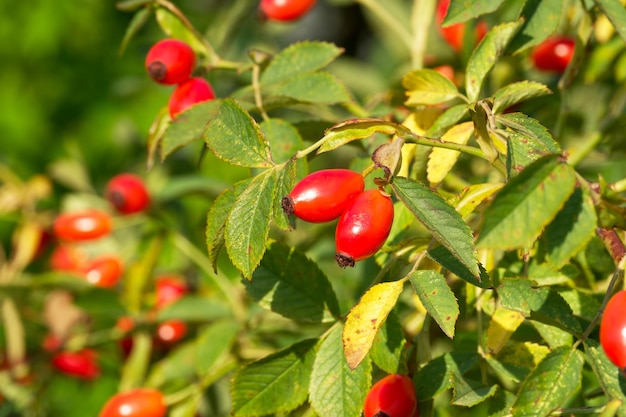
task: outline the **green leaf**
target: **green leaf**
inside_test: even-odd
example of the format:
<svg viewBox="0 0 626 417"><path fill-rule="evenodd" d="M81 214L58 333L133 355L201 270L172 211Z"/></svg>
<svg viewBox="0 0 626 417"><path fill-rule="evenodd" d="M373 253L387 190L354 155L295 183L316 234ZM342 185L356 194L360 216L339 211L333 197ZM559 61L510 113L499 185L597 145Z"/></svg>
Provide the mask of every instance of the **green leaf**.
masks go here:
<svg viewBox="0 0 626 417"><path fill-rule="evenodd" d="M280 243L276 242L270 245L259 266L254 272L251 281L244 283L249 296L263 307L294 320L308 322L330 322L335 320L340 314L338 302L328 279L315 263L302 254Z"/></svg>
<svg viewBox="0 0 626 417"><path fill-rule="evenodd" d="M387 373L398 373L405 374L408 372L406 363L403 359L403 355L406 344L403 328L397 315L391 310L384 323L377 333L370 351L369 356L376 365Z"/></svg>
<svg viewBox="0 0 626 417"><path fill-rule="evenodd" d="M475 352L454 351L456 352L446 353L430 361L418 370L413 379L417 392L417 397L422 401L432 399L453 386L452 381L453 375L461 376L479 363L481 359L479 355Z"/></svg>
<svg viewBox="0 0 626 417"><path fill-rule="evenodd" d="M428 137L433 137L437 138L441 136L453 126L458 123L469 115L469 112L467 104L459 104L449 108L442 114L435 121L425 134Z"/></svg>
<svg viewBox="0 0 626 417"><path fill-rule="evenodd" d="M493 113L501 113L510 107L521 102L534 98L552 94L551 90L543 84L533 81L526 80L524 81L516 82L505 86L496 91L494 98Z"/></svg>
<svg viewBox="0 0 626 417"><path fill-rule="evenodd" d="M592 339L587 338L584 342L584 346L587 359L593 371L598 379L600 385L606 396L609 401L621 401L622 404L626 404L626 381L620 377L620 371L607 357L599 343ZM622 417L626 417L626 408L622 406L617 410L617 416Z"/></svg>
<svg viewBox="0 0 626 417"><path fill-rule="evenodd" d="M618 0L593 0L596 4L606 15L614 27L616 31L621 37L622 39L626 40L626 9L622 3Z"/></svg>
<svg viewBox="0 0 626 417"><path fill-rule="evenodd" d="M328 129L325 133L324 140L317 152L319 154L336 149L352 141L363 139L371 136L376 133L381 133L389 135L400 134L412 134L409 129L401 125L380 119L352 119L338 124Z"/></svg>
<svg viewBox="0 0 626 417"><path fill-rule="evenodd" d="M320 416L360 417L367 391L371 384L371 361L367 357L356 369L351 370L344 355L342 340L342 327L337 324L328 334L320 347L314 362L310 385L310 402L313 410Z"/></svg>
<svg viewBox="0 0 626 417"><path fill-rule="evenodd" d="M161 157L163 160L172 153L196 140L201 140L205 128L208 121L216 117L222 102L220 99L211 100L191 106L188 110L184 111L171 121L164 133L161 143Z"/></svg>
<svg viewBox="0 0 626 417"><path fill-rule="evenodd" d="M444 277L436 271L430 270L420 270L410 273L409 278L414 289L420 300L426 309L447 336L452 339L455 332L455 325L459 315L459 308L456 297L448 285Z"/></svg>
<svg viewBox="0 0 626 417"><path fill-rule="evenodd" d="M276 55L269 64L263 73L260 80L262 84L270 84L284 81L299 75L316 71L326 66L339 56L344 51L331 43L323 42L301 42L292 44Z"/></svg>
<svg viewBox="0 0 626 417"><path fill-rule="evenodd" d="M499 385L485 386L481 383L464 378L457 374L452 374L453 395L451 403L458 406L472 407L482 402L495 395Z"/></svg>
<svg viewBox="0 0 626 417"><path fill-rule="evenodd" d="M451 272L471 284L483 288L491 288L492 285L489 276L484 268L481 264L477 264L481 275L476 276L470 271L468 267L461 263L446 247L440 245L436 245L428 249L428 256L433 260Z"/></svg>
<svg viewBox="0 0 626 417"><path fill-rule="evenodd" d="M216 298L209 298L191 295L186 295L175 302L166 306L158 311L157 316L158 321L172 320L174 319L189 322L193 321L204 322L221 318L232 317L232 313L230 307L224 302Z"/></svg>
<svg viewBox="0 0 626 417"><path fill-rule="evenodd" d="M224 234L226 248L233 265L241 271L245 278L250 279L254 270L260 262L264 252L270 226L271 215L275 198L276 170L270 168L254 177L243 192L238 195L232 208L226 220Z"/></svg>
<svg viewBox="0 0 626 417"><path fill-rule="evenodd" d="M350 369L354 369L366 358L378 331L385 321L387 316L394 307L401 292L402 292L404 281L400 281L385 282L374 285L364 294L356 305L350 310L342 334L345 356Z"/></svg>
<svg viewBox="0 0 626 417"><path fill-rule="evenodd" d="M295 185L296 179L297 162L303 159L299 159L296 161L290 160L282 165L278 166L276 170L276 179L275 192L273 204L272 217L276 226L283 230L291 230L291 218L285 213L282 207L282 198L290 193Z"/></svg>
<svg viewBox="0 0 626 417"><path fill-rule="evenodd" d="M406 90L407 99L404 103L408 106L427 105L439 104L447 102L461 96L455 84L447 78L436 71L431 69L414 70L403 77L402 83Z"/></svg>
<svg viewBox="0 0 626 417"><path fill-rule="evenodd" d="M168 9L159 6L156 10L156 21L164 32L171 37L182 40L191 46L195 51L203 51L205 48L200 39L184 25L182 21Z"/></svg>
<svg viewBox="0 0 626 417"><path fill-rule="evenodd" d="M291 98L303 102L321 104L333 104L347 102L351 100L351 96L343 83L332 74L324 72L318 72L316 73L302 74L287 80L279 85L276 89L271 92L275 95Z"/></svg>
<svg viewBox="0 0 626 417"><path fill-rule="evenodd" d="M206 233L205 233L209 259L215 271L217 271L217 263L219 254L225 243L224 233L226 220L237 198L245 189L249 185L250 179L246 179L235 184L233 188L226 189L215 199L207 215Z"/></svg>
<svg viewBox="0 0 626 417"><path fill-rule="evenodd" d="M517 279L507 278L502 280L496 290L500 298L502 306L511 310L520 312L531 319L560 328L576 336L580 336L582 332L580 324L574 316L570 306L557 291L550 287L533 287L533 283L527 279Z"/></svg>
<svg viewBox="0 0 626 417"><path fill-rule="evenodd" d="M434 238L446 248L475 277L480 276L471 230L463 220L457 211L453 208L440 196L428 188L417 182L397 176L392 184L394 190L399 199L404 203L420 222L432 233Z"/></svg>
<svg viewBox="0 0 626 417"><path fill-rule="evenodd" d="M287 348L245 366L237 372L233 378L231 391L233 406L233 414L242 417L250 417L287 412L296 408L306 400L309 388L309 381L315 355L317 340L309 339L295 344Z"/></svg>
<svg viewBox="0 0 626 417"><path fill-rule="evenodd" d="M529 342L521 342L509 341L503 348L495 358L492 354L487 354L485 357L487 364L503 378L515 384L521 382L539 363L551 351L547 346Z"/></svg>
<svg viewBox="0 0 626 417"><path fill-rule="evenodd" d="M594 236L597 225L597 217L593 201L591 197L583 188L577 187L565 204L563 208L552 222L546 228L544 235L546 241L547 259L555 268L559 268L563 266L574 256L583 249L586 245Z"/></svg>
<svg viewBox="0 0 626 417"><path fill-rule="evenodd" d="M554 219L574 190L576 183L576 174L572 167L560 162L557 156L550 156L539 159L529 166L502 188L484 214L484 222L476 245L494 249L511 249L531 246L544 228Z"/></svg>
<svg viewBox="0 0 626 417"><path fill-rule="evenodd" d="M562 404L580 388L581 384L584 359L582 353L569 347L565 347L556 349L543 359L539 364L527 377L522 383L516 400L513 405L511 412L513 417L548 415Z"/></svg>
<svg viewBox="0 0 626 417"><path fill-rule="evenodd" d="M179 345L164 358L151 366L151 371L145 383L146 386L155 387L161 386L169 381L176 380L187 380L195 376L195 352L196 348L194 342L189 342Z"/></svg>
<svg viewBox="0 0 626 417"><path fill-rule="evenodd" d="M232 320L223 320L211 324L201 331L197 336L195 340L195 362L197 375L201 377L212 369L224 355L229 352L233 344L240 329L239 324Z"/></svg>
<svg viewBox="0 0 626 417"><path fill-rule="evenodd" d="M539 44L556 31L562 18L563 10L563 0L527 0L521 13L524 23L519 31L510 43L508 50L509 53L518 53L526 49Z"/></svg>
<svg viewBox="0 0 626 417"><path fill-rule="evenodd" d="M140 30L149 20L152 15L153 8L148 7L143 7L134 14L132 19L127 28L120 46L119 52L120 56L125 50L127 46L130 41ZM142 0L142 3L146 1Z"/></svg>
<svg viewBox="0 0 626 417"><path fill-rule="evenodd" d="M501 183L484 183L478 184L471 185L463 189L459 195L454 200L455 209L459 212L464 219L470 215L480 204L497 192L505 185Z"/></svg>
<svg viewBox="0 0 626 417"><path fill-rule="evenodd" d="M208 146L215 155L231 164L245 167L258 168L270 167L274 164L270 152L270 148L259 127L252 117L232 99L225 99L219 108L217 116L206 125L204 132L204 138Z"/></svg>
<svg viewBox="0 0 626 417"><path fill-rule="evenodd" d="M492 28L474 50L468 61L466 79L466 89L468 97L471 101L476 101L479 97L483 82L489 72L498 60L501 55L503 55L509 42L521 27L522 21L518 21L500 24Z"/></svg>
<svg viewBox="0 0 626 417"><path fill-rule="evenodd" d="M498 9L505 0L487 0L478 2L474 0L451 0L445 19L443 22L443 26L448 26L457 23L464 22L477 17L477 16L493 12Z"/></svg>

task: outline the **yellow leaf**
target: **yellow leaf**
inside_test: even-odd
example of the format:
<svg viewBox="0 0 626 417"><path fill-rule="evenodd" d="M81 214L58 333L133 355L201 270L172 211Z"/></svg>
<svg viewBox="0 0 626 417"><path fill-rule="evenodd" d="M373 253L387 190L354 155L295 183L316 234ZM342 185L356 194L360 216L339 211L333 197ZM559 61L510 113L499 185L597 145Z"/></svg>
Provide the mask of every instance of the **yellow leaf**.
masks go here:
<svg viewBox="0 0 626 417"><path fill-rule="evenodd" d="M441 182L455 164L460 154L458 151L441 148L434 148L430 154L427 169L427 177L430 183L437 184ZM468 142L474 131L473 122L466 122L454 126L445 133L441 138L442 141L465 145Z"/></svg>
<svg viewBox="0 0 626 417"><path fill-rule="evenodd" d="M433 124L443 112L443 108L435 106L425 106L409 114L403 122L402 124L413 132L419 135L423 135ZM400 170L398 176L409 177L409 169L412 162L416 157L416 152L418 148L418 145L414 143L405 143L402 149L402 162Z"/></svg>
<svg viewBox="0 0 626 417"><path fill-rule="evenodd" d="M493 314L487 330L487 339L486 346L488 351L494 354L498 354L506 344L513 333L520 326L524 320L524 316L519 312L511 310L501 307L497 307Z"/></svg>
<svg viewBox="0 0 626 417"><path fill-rule="evenodd" d="M355 369L367 355L373 343L375 337L378 331L395 305L398 298L403 288L404 281L392 281L378 284L370 288L363 296L357 305L354 306L348 315L343 331L343 337L344 352L348 363L351 369Z"/></svg>

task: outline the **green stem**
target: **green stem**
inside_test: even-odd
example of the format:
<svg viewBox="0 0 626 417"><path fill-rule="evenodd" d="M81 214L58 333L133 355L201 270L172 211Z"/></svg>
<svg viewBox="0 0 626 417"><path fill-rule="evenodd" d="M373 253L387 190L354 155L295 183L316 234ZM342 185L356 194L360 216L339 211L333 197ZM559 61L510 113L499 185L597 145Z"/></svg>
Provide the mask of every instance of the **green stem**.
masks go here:
<svg viewBox="0 0 626 417"><path fill-rule="evenodd" d="M260 82L260 65L254 64L252 72L252 86L254 94L255 103L264 120L267 121L270 119L263 106Z"/></svg>
<svg viewBox="0 0 626 417"><path fill-rule="evenodd" d="M411 51L412 65L413 69L422 69L424 65L424 56L427 44L430 26L433 19L435 4L435 0L414 0L412 9L411 24L413 35L413 41L410 49Z"/></svg>
<svg viewBox="0 0 626 417"><path fill-rule="evenodd" d="M427 146L453 150L480 158L491 162L490 160L481 149L471 146L442 141L443 140L437 139L429 138L412 133L408 133L401 136L405 141L407 143L414 143Z"/></svg>
<svg viewBox="0 0 626 417"><path fill-rule="evenodd" d="M397 35L410 52L413 48L413 39L410 33L406 30L404 25L397 19L382 5L376 0L356 0L356 2L367 8L384 23L386 27Z"/></svg>
<svg viewBox="0 0 626 417"><path fill-rule="evenodd" d="M6 356L13 376L18 379L27 375L28 371L28 367L24 359L26 350L25 343L25 336L23 324L16 305L13 299L9 298L3 298L1 307L2 321L4 326L6 339Z"/></svg>
<svg viewBox="0 0 626 417"><path fill-rule="evenodd" d="M143 384L150 360L152 345L152 336L146 332L136 332L133 337L132 350L123 368L118 389L121 392L144 385Z"/></svg>

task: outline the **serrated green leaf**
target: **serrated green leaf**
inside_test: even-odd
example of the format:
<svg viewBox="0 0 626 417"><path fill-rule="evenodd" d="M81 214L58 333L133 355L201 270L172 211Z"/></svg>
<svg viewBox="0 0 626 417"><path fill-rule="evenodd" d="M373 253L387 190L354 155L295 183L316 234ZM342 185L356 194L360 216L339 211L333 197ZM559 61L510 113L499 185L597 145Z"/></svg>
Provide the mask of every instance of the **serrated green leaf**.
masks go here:
<svg viewBox="0 0 626 417"><path fill-rule="evenodd" d="M219 98L194 105L180 114L174 119L170 123L165 131L161 144L161 158L164 159L176 150L189 144L196 140L201 140L207 123L209 121L216 117L222 102Z"/></svg>
<svg viewBox="0 0 626 417"><path fill-rule="evenodd" d="M523 21L519 20L514 22L503 23L492 28L474 50L470 57L467 65L466 82L466 89L468 97L471 101L476 101L479 97L484 79L502 54L504 53L509 42L521 27Z"/></svg>
<svg viewBox="0 0 626 417"><path fill-rule="evenodd" d="M195 340L195 362L197 375L201 377L212 369L225 354L229 352L240 329L239 324L232 320L224 320L215 322L208 326L199 333Z"/></svg>
<svg viewBox="0 0 626 417"><path fill-rule="evenodd" d="M392 184L394 191L398 197L427 229L432 233L434 238L450 252L473 276L478 277L480 273L474 247L472 233L457 211L453 208L440 196L428 188L415 181L397 176Z"/></svg>
<svg viewBox="0 0 626 417"><path fill-rule="evenodd" d="M589 363L598 380L598 381L609 401L619 401L623 404L626 404L626 381L620 377L620 370L608 359L601 346L597 341L587 338L584 342L585 352ZM618 410L616 415L620 417L626 417L626 408L622 406Z"/></svg>
<svg viewBox="0 0 626 417"><path fill-rule="evenodd" d="M254 270L261 260L265 251L270 225L271 215L275 198L276 173L275 169L269 169L254 177L243 192L238 195L226 220L224 234L226 248L233 265L239 269L245 278L250 279Z"/></svg>
<svg viewBox="0 0 626 417"><path fill-rule="evenodd" d="M233 188L227 189L220 194L214 201L207 215L206 233L205 233L209 259L215 271L217 270L217 262L219 254L224 246L225 241L224 236L225 226L226 220L237 198L245 189L249 185L250 179L246 179L237 183Z"/></svg>
<svg viewBox="0 0 626 417"><path fill-rule="evenodd" d="M469 115L469 112L467 104L458 104L447 109L444 113L439 116L425 134L428 137L433 137L438 138L453 126L458 123Z"/></svg>
<svg viewBox="0 0 626 417"><path fill-rule="evenodd" d="M405 102L406 106L429 105L438 104L447 102L461 96L455 84L447 78L436 71L431 69L421 69L410 72L403 77L402 83L406 91L407 98Z"/></svg>
<svg viewBox="0 0 626 417"><path fill-rule="evenodd" d="M306 400L309 388L309 381L315 357L317 340L310 339L295 344L285 349L245 366L237 372L233 378L232 387L233 414L242 417L252 417L291 411L296 408Z"/></svg>
<svg viewBox="0 0 626 417"><path fill-rule="evenodd" d="M517 342L513 341L506 344L496 357L490 354L485 355L486 363L503 378L508 379L511 383L518 384L532 371L551 350L547 346L529 342Z"/></svg>
<svg viewBox="0 0 626 417"><path fill-rule="evenodd" d="M347 102L351 100L351 96L343 83L332 74L324 72L317 72L298 75L278 85L276 89L271 91L274 95L286 97L302 102L321 104L333 104Z"/></svg>
<svg viewBox="0 0 626 417"><path fill-rule="evenodd" d="M342 327L337 325L328 334L320 347L316 356L311 376L310 389L310 402L313 410L320 416L360 417L367 391L371 384L371 361L367 357L356 369L351 370L344 355L342 340Z"/></svg>
<svg viewBox="0 0 626 417"><path fill-rule="evenodd" d="M174 320L182 320L188 322L198 321L199 322L204 322L221 318L232 317L232 312L226 303L216 298L209 298L191 295L186 295L175 302L166 306L158 311L157 316L157 321Z"/></svg>
<svg viewBox="0 0 626 417"><path fill-rule="evenodd" d="M134 15L127 27L118 53L121 55L125 50L127 46L130 41L148 21L152 15L153 8L147 7L143 7L142 9L137 11ZM140 2L144 3L147 1L143 0ZM118 3L117 6L119 7L121 3Z"/></svg>
<svg viewBox="0 0 626 417"><path fill-rule="evenodd" d="M206 125L203 136L208 147L216 156L234 165L255 168L271 167L274 163L271 156L269 146L258 125L250 115L235 101L231 99L224 99L219 109L217 116Z"/></svg>
<svg viewBox="0 0 626 417"><path fill-rule="evenodd" d="M371 136L376 133L381 133L390 135L399 134L408 134L412 133L409 129L401 125L380 119L353 119L338 124L330 128L325 132L324 141L317 152L319 154L336 149L352 141L363 139Z"/></svg>
<svg viewBox="0 0 626 417"><path fill-rule="evenodd" d="M489 276L483 266L479 262L478 267L480 272L480 276L476 276L449 251L446 247L440 245L436 245L428 249L428 256L433 260L449 271L471 284L483 288L491 288L492 285Z"/></svg>
<svg viewBox="0 0 626 417"><path fill-rule="evenodd" d="M556 31L561 20L563 11L563 0L527 0L521 13L524 23L519 31L510 43L508 50L509 53L518 53L528 48L539 44Z"/></svg>
<svg viewBox="0 0 626 417"><path fill-rule="evenodd" d="M480 356L475 352L469 352L457 351L444 354L430 361L418 370L413 379L417 392L417 397L422 401L428 400L435 397L448 389L452 388L452 376L457 375L461 376L480 362Z"/></svg>
<svg viewBox="0 0 626 417"><path fill-rule="evenodd" d="M404 281L393 281L380 283L373 286L364 294L356 305L349 311L342 334L345 356L350 369L355 369L366 358L378 331L385 321L389 313L394 307L403 288Z"/></svg>
<svg viewBox="0 0 626 417"><path fill-rule="evenodd" d="M492 315L487 329L485 346L488 352L497 355L504 347L509 340L511 336L524 321L524 315L518 311L511 310L501 306L497 306Z"/></svg>
<svg viewBox="0 0 626 417"><path fill-rule="evenodd" d="M369 354L373 362L381 369L388 373L393 373L408 374L406 363L403 359L403 355L406 343L403 328L397 315L391 310L384 323L377 333L373 344Z"/></svg>
<svg viewBox="0 0 626 417"><path fill-rule="evenodd" d="M299 75L316 71L326 66L339 56L344 51L331 43L323 42L301 42L292 44L277 54L269 64L263 73L260 80L262 84L270 84L284 81Z"/></svg>
<svg viewBox="0 0 626 417"><path fill-rule="evenodd" d="M540 159L531 164L502 188L484 214L483 226L477 241L477 246L495 249L511 249L531 246L542 231L556 216L574 190L576 183L576 174L571 166L560 163L557 156L548 156Z"/></svg>
<svg viewBox="0 0 626 417"><path fill-rule="evenodd" d="M582 377L582 369L584 362L582 353L569 347L564 347L556 349L543 359L539 364L527 377L522 383L516 400L513 405L511 412L513 417L548 415L562 404L580 388Z"/></svg>
<svg viewBox="0 0 626 417"><path fill-rule="evenodd" d="M282 198L290 193L295 185L296 177L297 161L290 160L282 165L282 169L276 169L276 180L274 200L273 204L272 217L276 226L283 230L290 230L292 225L291 224L292 218L285 213L282 206Z"/></svg>
<svg viewBox="0 0 626 417"><path fill-rule="evenodd" d="M499 385L485 386L481 383L464 378L456 374L452 374L452 383L453 395L451 403L458 406L471 407L481 403L496 394Z"/></svg>
<svg viewBox="0 0 626 417"><path fill-rule="evenodd" d="M618 0L593 0L596 4L606 15L614 27L616 31L621 37L624 40L626 40L626 9L622 3Z"/></svg>
<svg viewBox="0 0 626 417"><path fill-rule="evenodd" d="M512 310L520 312L531 319L539 321L546 324L556 326L576 336L580 336L582 332L580 324L573 315L572 309L566 301L552 287L533 287L532 282L526 279L511 279L507 278L502 280L499 287L496 289L501 301L502 306Z"/></svg>
<svg viewBox="0 0 626 417"><path fill-rule="evenodd" d="M590 195L583 189L578 187L566 202L564 207L550 224L546 228L544 235L546 241L547 259L555 268L559 268L565 265L567 261L580 252L593 237L597 226L597 217L593 201Z"/></svg>
<svg viewBox="0 0 626 417"><path fill-rule="evenodd" d="M526 80L524 81L516 82L505 86L496 91L494 95L494 104L492 109L493 113L501 113L511 106L530 99L547 95L552 94L551 90L542 83Z"/></svg>
<svg viewBox="0 0 626 417"><path fill-rule="evenodd" d="M451 0L446 16L443 22L443 26L448 26L453 24L467 21L480 15L490 13L498 9L498 8L505 0L487 0L478 2L474 0Z"/></svg>
<svg viewBox="0 0 626 417"><path fill-rule="evenodd" d="M433 148L429 155L427 170L427 179L432 184L437 184L444 180L444 179L453 167L460 156L460 152L454 150L442 148ZM441 138L442 141L465 145L474 133L474 126L473 122L465 122L454 126L445 133Z"/></svg>
<svg viewBox="0 0 626 417"><path fill-rule="evenodd" d="M280 243L276 242L270 245L259 266L254 272L251 281L244 283L249 296L263 307L296 321L313 322L329 322L335 320L340 314L338 302L331 285L325 275L315 263L302 254Z"/></svg>
<svg viewBox="0 0 626 417"><path fill-rule="evenodd" d="M410 274L409 278L412 285L421 302L429 313L448 337L453 338L455 331L455 325L459 315L459 307L455 296L442 275L435 271L431 270L418 270Z"/></svg>

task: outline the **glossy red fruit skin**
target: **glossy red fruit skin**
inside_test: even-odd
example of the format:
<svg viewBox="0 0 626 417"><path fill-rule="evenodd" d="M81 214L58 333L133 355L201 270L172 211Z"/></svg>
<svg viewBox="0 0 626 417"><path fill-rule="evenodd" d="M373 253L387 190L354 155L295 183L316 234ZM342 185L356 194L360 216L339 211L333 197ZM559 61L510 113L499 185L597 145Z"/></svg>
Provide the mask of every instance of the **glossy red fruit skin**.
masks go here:
<svg viewBox="0 0 626 417"><path fill-rule="evenodd" d="M160 391L149 388L140 388L117 394L109 399L100 412L99 417L165 417L167 410L163 395Z"/></svg>
<svg viewBox="0 0 626 417"><path fill-rule="evenodd" d="M607 304L600 323L600 342L603 349L608 358L626 375L626 290L621 290L613 295Z"/></svg>
<svg viewBox="0 0 626 417"><path fill-rule="evenodd" d="M196 58L193 50L187 43L174 39L164 39L154 44L147 53L145 61L145 66L149 76L156 82L167 85L179 84L189 79L194 69Z"/></svg>
<svg viewBox="0 0 626 417"><path fill-rule="evenodd" d="M209 82L203 78L199 77L194 77L178 85L171 95L168 105L169 113L172 119L192 106L215 98L215 94L213 89Z"/></svg>
<svg viewBox="0 0 626 417"><path fill-rule="evenodd" d="M187 332L187 328L186 324L182 321L178 320L167 320L158 325L157 329L156 336L157 341L165 345L170 345L174 344L179 341L185 336Z"/></svg>
<svg viewBox="0 0 626 417"><path fill-rule="evenodd" d="M176 301L186 294L188 290L187 285L183 278L173 275L164 275L157 278L155 283L156 301L155 305L158 310Z"/></svg>
<svg viewBox="0 0 626 417"><path fill-rule="evenodd" d="M466 23L459 23L445 27L441 26L449 7L450 0L442 0L438 2L436 12L436 19L440 33L446 42L457 52L463 48L465 34L466 34ZM475 29L475 42L478 43L484 37L488 30L487 22L481 21L477 21Z"/></svg>
<svg viewBox="0 0 626 417"><path fill-rule="evenodd" d="M96 352L86 348L76 352L64 351L58 353L53 356L52 362L54 367L65 374L88 380L92 380L96 378L100 375L100 370L96 359L97 357Z"/></svg>
<svg viewBox="0 0 626 417"><path fill-rule="evenodd" d="M283 210L288 214L292 214L305 221L316 223L320 223L337 219L350 204L355 197L364 191L364 181L361 174L347 169L326 169L313 172L298 182L288 196L284 197L282 203Z"/></svg>
<svg viewBox="0 0 626 417"><path fill-rule="evenodd" d="M548 71L560 73L564 72L572 58L575 47L575 41L571 38L563 36L556 36L548 39L535 47L531 54L531 58L534 65L537 69L544 71Z"/></svg>
<svg viewBox="0 0 626 417"><path fill-rule="evenodd" d="M343 213L338 222L335 234L336 248L336 260L341 267L354 266L354 262L365 259L375 254L384 244L389 234L394 219L394 208L390 196L377 189L370 189L358 195Z"/></svg>
<svg viewBox="0 0 626 417"><path fill-rule="evenodd" d="M103 288L112 288L118 283L123 273L123 265L120 259L114 255L101 255L88 262L82 269L82 273L86 281L96 286Z"/></svg>
<svg viewBox="0 0 626 417"><path fill-rule="evenodd" d="M419 417L419 411L417 411L417 399L414 386L411 380L408 376L397 374L392 374L383 378L373 385L366 397L364 407L364 417L384 416L389 417Z"/></svg>
<svg viewBox="0 0 626 417"><path fill-rule="evenodd" d="M72 245L62 244L55 247L50 255L49 262L50 268L55 271L79 272L83 268L86 262L87 258L86 254L79 249Z"/></svg>
<svg viewBox="0 0 626 417"><path fill-rule="evenodd" d="M143 180L138 176L128 173L123 173L111 178L107 184L105 190L105 198L115 207L117 211L123 214L132 214L144 211L149 205L151 200L150 195Z"/></svg>
<svg viewBox="0 0 626 417"><path fill-rule="evenodd" d="M57 216L54 221L53 226L54 232L57 238L69 241L83 241L96 239L109 234L112 228L112 221L110 216L105 212L93 209L86 209L86 210L64 213Z"/></svg>
<svg viewBox="0 0 626 417"><path fill-rule="evenodd" d="M299 19L307 13L315 4L317 0L261 0L259 10L264 17L271 20L282 21L291 21Z"/></svg>

